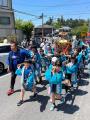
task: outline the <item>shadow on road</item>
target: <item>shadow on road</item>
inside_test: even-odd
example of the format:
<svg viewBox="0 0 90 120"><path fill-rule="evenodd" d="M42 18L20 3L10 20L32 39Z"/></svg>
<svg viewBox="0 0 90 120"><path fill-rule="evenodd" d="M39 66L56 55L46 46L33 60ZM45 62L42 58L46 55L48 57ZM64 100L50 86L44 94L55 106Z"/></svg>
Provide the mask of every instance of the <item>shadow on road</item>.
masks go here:
<svg viewBox="0 0 90 120"><path fill-rule="evenodd" d="M19 89L17 90L15 90L14 93L21 92L21 90Z"/></svg>
<svg viewBox="0 0 90 120"><path fill-rule="evenodd" d="M43 112L46 108L47 102L48 104L49 96L38 95L37 101L41 104L40 107L40 112Z"/></svg>
<svg viewBox="0 0 90 120"><path fill-rule="evenodd" d="M89 81L85 80L84 81L83 79L79 81L79 86L85 86L89 85Z"/></svg>
<svg viewBox="0 0 90 120"><path fill-rule="evenodd" d="M90 74L88 73L84 73L83 76L84 80L85 79L89 78Z"/></svg>
<svg viewBox="0 0 90 120"><path fill-rule="evenodd" d="M30 96L30 99L24 101L24 103L37 101L37 102L41 104L40 107L40 112L43 112L46 108L47 102L48 104L49 96L38 95L36 99L33 98L33 96Z"/></svg>
<svg viewBox="0 0 90 120"><path fill-rule="evenodd" d="M45 86L41 87L36 86L38 87L37 88L38 93L39 93L47 89Z"/></svg>
<svg viewBox="0 0 90 120"><path fill-rule="evenodd" d="M63 111L63 112L68 114L72 114L79 110L79 107L76 105L69 104L63 103L65 104L59 104L57 107L57 111Z"/></svg>
<svg viewBox="0 0 90 120"><path fill-rule="evenodd" d="M76 96L82 96L88 94L88 92L80 89L78 87L77 89L72 92L71 92L68 94L67 95L65 99L65 103L63 104L59 104L57 107L57 111L59 111L60 110L65 112L63 113L72 114L74 113L80 109L77 105L73 105L75 100ZM89 82L85 80L81 80L79 84L81 85L79 86L86 86L90 83ZM67 104L68 100L70 103L71 104Z"/></svg>

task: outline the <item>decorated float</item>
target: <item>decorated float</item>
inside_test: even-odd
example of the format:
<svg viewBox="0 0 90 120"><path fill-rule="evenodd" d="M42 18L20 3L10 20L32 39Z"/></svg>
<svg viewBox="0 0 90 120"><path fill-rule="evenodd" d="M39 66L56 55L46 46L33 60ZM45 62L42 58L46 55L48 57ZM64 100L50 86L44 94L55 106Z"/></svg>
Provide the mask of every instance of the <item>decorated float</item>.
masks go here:
<svg viewBox="0 0 90 120"><path fill-rule="evenodd" d="M59 55L61 53L69 55L68 54L70 53L72 45L70 41L65 39L63 39L55 41L55 50Z"/></svg>

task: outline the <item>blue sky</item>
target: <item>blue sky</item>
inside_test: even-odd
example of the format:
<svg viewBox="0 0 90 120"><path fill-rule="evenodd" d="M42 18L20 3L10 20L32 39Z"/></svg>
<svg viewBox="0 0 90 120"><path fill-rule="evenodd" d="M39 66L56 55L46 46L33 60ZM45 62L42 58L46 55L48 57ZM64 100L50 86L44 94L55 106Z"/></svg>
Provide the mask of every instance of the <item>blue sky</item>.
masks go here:
<svg viewBox="0 0 90 120"><path fill-rule="evenodd" d="M45 16L44 19L44 23L48 18L53 16L53 18L54 20L62 15L65 19L70 18L74 18L72 19L79 18L77 19L82 18L86 19L90 18L90 0L13 0L13 7L14 9L29 13L34 14L32 15L40 16L42 13L43 12ZM34 17L30 16L17 13L15 13L15 17L18 18L25 20L32 20L33 22L36 26L40 24L41 24L41 20L36 18L37 17Z"/></svg>

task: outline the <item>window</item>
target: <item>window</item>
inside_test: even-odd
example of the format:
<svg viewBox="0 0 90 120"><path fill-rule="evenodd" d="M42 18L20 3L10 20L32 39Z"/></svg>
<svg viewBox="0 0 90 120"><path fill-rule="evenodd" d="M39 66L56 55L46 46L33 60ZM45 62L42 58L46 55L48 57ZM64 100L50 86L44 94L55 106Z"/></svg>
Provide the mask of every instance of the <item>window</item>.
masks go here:
<svg viewBox="0 0 90 120"><path fill-rule="evenodd" d="M11 49L10 45L6 46L0 46L0 53L8 53L12 50Z"/></svg>
<svg viewBox="0 0 90 120"><path fill-rule="evenodd" d="M8 0L0 0L0 5L3 6L8 6Z"/></svg>
<svg viewBox="0 0 90 120"><path fill-rule="evenodd" d="M10 17L0 17L0 24L3 25L10 25Z"/></svg>

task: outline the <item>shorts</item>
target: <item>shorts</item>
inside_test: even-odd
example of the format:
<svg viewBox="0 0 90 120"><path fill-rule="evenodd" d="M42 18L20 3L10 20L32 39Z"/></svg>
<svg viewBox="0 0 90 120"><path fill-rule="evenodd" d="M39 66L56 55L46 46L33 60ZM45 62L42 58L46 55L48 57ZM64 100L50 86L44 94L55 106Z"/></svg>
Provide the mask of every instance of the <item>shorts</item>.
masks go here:
<svg viewBox="0 0 90 120"><path fill-rule="evenodd" d="M54 84L51 84L50 87L50 93L52 93L61 94L62 90L62 84L56 84L58 85Z"/></svg>
<svg viewBox="0 0 90 120"><path fill-rule="evenodd" d="M70 74L66 73L65 75L65 79L67 79L71 81L71 78L72 74Z"/></svg>
<svg viewBox="0 0 90 120"><path fill-rule="evenodd" d="M26 85L26 82L23 82L21 85L21 90L28 91L32 91L34 84Z"/></svg>

